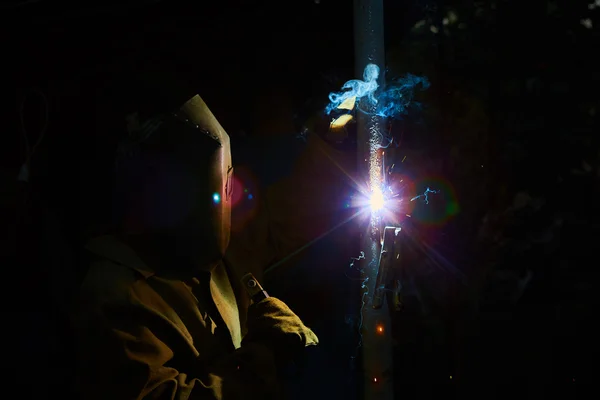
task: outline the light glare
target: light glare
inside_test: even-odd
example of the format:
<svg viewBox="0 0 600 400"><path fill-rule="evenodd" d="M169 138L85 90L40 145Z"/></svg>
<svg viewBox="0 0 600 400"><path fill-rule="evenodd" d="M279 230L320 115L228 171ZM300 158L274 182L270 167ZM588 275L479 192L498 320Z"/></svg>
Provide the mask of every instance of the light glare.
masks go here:
<svg viewBox="0 0 600 400"><path fill-rule="evenodd" d="M372 212L376 212L382 209L384 205L384 197L383 192L379 189L375 189L370 199L370 204Z"/></svg>

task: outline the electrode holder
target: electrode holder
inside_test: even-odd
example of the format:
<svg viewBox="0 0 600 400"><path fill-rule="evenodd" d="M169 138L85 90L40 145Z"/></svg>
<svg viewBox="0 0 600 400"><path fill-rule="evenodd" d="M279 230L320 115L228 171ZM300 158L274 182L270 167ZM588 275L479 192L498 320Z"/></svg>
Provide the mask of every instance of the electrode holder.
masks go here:
<svg viewBox="0 0 600 400"><path fill-rule="evenodd" d="M248 273L242 277L241 281L247 292L250 297L254 303L256 303L264 299L269 297L269 296L252 273Z"/></svg>

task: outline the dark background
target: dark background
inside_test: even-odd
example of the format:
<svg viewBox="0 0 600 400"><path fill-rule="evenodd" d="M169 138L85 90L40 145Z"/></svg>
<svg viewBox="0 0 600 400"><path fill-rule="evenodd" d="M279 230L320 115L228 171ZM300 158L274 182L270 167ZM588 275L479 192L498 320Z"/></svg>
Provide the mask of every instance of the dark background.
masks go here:
<svg viewBox="0 0 600 400"><path fill-rule="evenodd" d="M461 211L437 224L428 224L425 217L414 223L415 238L434 250L417 252L412 262L419 267L403 312L394 314L396 394L400 397L415 383L446 384L440 389L452 394L456 388L516 383L538 395L553 384L594 383L596 374L597 336L594 289L598 272L600 148L598 129L600 66L597 58L600 7L589 7L590 1L385 1L387 77L411 73L429 77L432 86L419 99L424 106L417 119L394 123L393 134L404 138L397 157L407 156L414 174L422 181L432 177L450 183ZM303 123L323 111L328 94L353 76L352 1L249 1L89 2L80 6L45 0L1 5L5 108L2 133L2 196L3 244L7 322L12 369L31 394L45 398L50 390L68 391L71 372L65 305L77 280L81 242L109 219L111 169L118 133L105 129L111 122L111 93L149 52L171 61L189 78L231 136L235 162L252 170L262 188L286 176L304 145L297 137ZM323 344L308 355L303 369L290 376L288 386L292 398L357 398L360 373L351 362L357 340L351 321L358 315L359 284L344 277L350 258L358 253L342 228L279 269L267 282L270 291L286 300L318 333ZM48 107L48 128L32 160L30 185L18 184L14 179L26 155L18 109L25 98L23 113L30 142L35 142L43 122L41 91ZM439 196L431 212L443 207L447 197ZM439 268L441 259L453 268ZM581 22L590 18L591 29Z"/></svg>

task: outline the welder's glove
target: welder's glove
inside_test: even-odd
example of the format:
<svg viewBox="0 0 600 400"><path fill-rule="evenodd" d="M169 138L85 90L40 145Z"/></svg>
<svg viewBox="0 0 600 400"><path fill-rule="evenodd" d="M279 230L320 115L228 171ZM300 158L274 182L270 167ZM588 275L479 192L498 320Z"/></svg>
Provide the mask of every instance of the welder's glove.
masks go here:
<svg viewBox="0 0 600 400"><path fill-rule="evenodd" d="M278 361L283 362L291 360L295 357L306 347L319 344L318 338L312 330L305 326L299 317L283 302L276 298L270 297L251 305L248 310L247 327L247 333L243 340L243 345L249 343L260 343L265 345L271 349L277 357Z"/></svg>

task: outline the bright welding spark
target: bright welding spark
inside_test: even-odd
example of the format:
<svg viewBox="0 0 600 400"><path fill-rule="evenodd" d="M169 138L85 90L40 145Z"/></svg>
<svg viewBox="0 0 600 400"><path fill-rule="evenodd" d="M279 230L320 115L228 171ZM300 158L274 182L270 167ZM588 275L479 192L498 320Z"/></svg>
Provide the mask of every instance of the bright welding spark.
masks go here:
<svg viewBox="0 0 600 400"><path fill-rule="evenodd" d="M436 194L440 192L439 190L433 190L428 187L427 187L424 193L420 195L418 195L414 197L410 200L411 202L415 200L420 198L424 198L424 200L425 204L429 204L429 200L428 195L430 193Z"/></svg>
<svg viewBox="0 0 600 400"><path fill-rule="evenodd" d="M371 196L370 201L370 205L372 212L377 212L383 208L385 204L385 200L384 195L381 189L379 188L375 188Z"/></svg>

